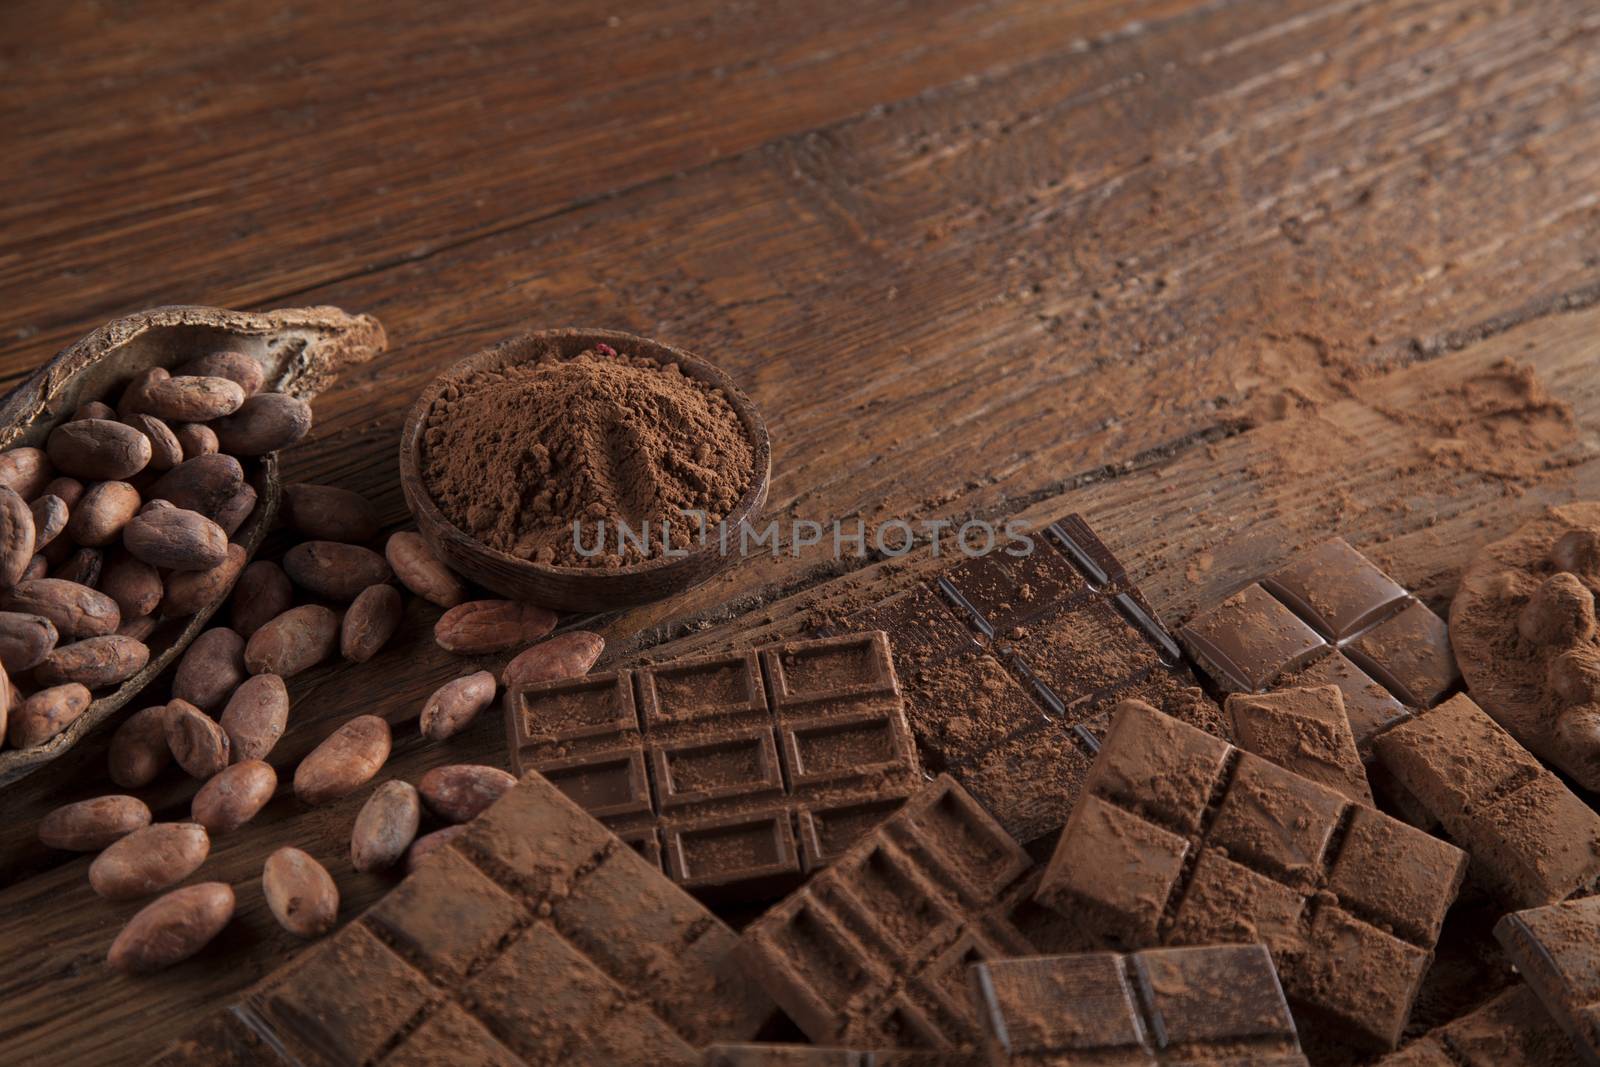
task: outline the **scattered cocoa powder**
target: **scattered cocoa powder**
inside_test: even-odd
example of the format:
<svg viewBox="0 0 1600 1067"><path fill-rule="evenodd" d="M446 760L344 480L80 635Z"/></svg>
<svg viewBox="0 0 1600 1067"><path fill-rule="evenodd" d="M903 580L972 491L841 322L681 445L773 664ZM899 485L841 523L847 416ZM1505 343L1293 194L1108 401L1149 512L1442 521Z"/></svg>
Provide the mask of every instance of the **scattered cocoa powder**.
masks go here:
<svg viewBox="0 0 1600 1067"><path fill-rule="evenodd" d="M687 546L699 532L699 524L679 509L704 512L708 526L728 517L752 479L753 446L725 394L683 373L677 365L619 353L604 344L569 358L550 356L496 370L480 370L446 386L428 418L424 441L423 474L429 492L450 521L496 550L539 563L610 568L634 564L662 554L662 523L668 524L673 546ZM573 522L582 522L584 545L594 545L604 521L606 551L590 557L577 552ZM648 545L618 544L617 523L639 532L649 522Z"/></svg>

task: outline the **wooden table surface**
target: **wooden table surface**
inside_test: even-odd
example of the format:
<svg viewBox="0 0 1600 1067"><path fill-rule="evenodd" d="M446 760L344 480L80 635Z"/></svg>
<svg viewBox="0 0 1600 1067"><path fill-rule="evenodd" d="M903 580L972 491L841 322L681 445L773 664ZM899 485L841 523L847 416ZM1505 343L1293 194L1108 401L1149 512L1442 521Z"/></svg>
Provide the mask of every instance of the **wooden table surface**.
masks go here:
<svg viewBox="0 0 1600 1067"><path fill-rule="evenodd" d="M769 516L833 522L1087 515L1171 623L1316 539L1342 533L1442 609L1474 548L1557 502L1600 495L1600 12L1590 0L1311 3L1306 0L919 0L915 2L662 0L607 6L522 0L457 5L381 2L13 3L0 6L0 373L8 384L102 321L146 306L187 302L253 309L325 303L380 316L392 348L317 400L314 440L286 457L290 478L333 482L371 495L394 529L406 524L394 457L404 409L431 374L490 342L527 329L574 324L628 329L685 345L725 367L766 412L775 449ZM103 733L0 796L0 1063L133 1063L299 948L269 917L258 887L263 858L292 842L328 864L353 915L392 883L349 868L348 827L365 794L310 812L282 794L253 825L219 839L201 875L239 888L240 917L204 956L151 979L117 978L102 963L109 940L139 905L108 905L88 890L88 858L46 853L31 840L39 813L106 789ZM903 565L786 547L674 600L599 621L611 664L797 631L823 611L868 599ZM413 600L401 636L365 669L330 665L294 679L292 729L272 758L284 769L350 714L377 711L397 724L396 753L385 773L410 779L443 762L507 762L495 715L444 745L422 742L414 718L425 695L464 666L431 644L432 608ZM174 774L146 790L161 816L182 817L194 785Z"/></svg>

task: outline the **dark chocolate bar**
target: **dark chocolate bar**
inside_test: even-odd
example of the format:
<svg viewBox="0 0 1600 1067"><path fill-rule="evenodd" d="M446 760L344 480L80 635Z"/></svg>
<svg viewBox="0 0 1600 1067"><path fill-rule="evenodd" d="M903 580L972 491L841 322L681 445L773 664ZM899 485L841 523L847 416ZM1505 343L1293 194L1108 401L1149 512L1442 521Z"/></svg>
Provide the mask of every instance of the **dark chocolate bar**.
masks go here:
<svg viewBox="0 0 1600 1067"><path fill-rule="evenodd" d="M773 1004L739 973L730 955L733 932L535 773L527 777L368 911L273 974L167 1053L161 1064L259 1063L285 1067L397 1066L430 1063L697 1066L710 1042L749 1040L770 1016Z"/></svg>
<svg viewBox="0 0 1600 1067"><path fill-rule="evenodd" d="M1287 686L1337 685L1343 692L1346 710L1358 744L1364 749L1373 735L1417 710L1432 707L1460 687L1461 679L1450 648L1446 623L1341 538L1319 545L1270 576L1248 586L1192 620L1179 632L1184 644L1218 686L1228 692L1254 693Z"/></svg>
<svg viewBox="0 0 1600 1067"><path fill-rule="evenodd" d="M1029 925L1029 897L1037 874L1026 852L949 776L939 777L833 863L745 929L736 953L743 965L811 1039L819 1045L863 1048L970 1049L982 1034L971 999L966 969L970 963L1055 950L1058 944Z"/></svg>
<svg viewBox="0 0 1600 1067"><path fill-rule="evenodd" d="M975 1054L921 1052L906 1050L865 1051L804 1045L732 1044L711 1046L707 1049L704 1067L984 1067Z"/></svg>
<svg viewBox="0 0 1600 1067"><path fill-rule="evenodd" d="M776 644L753 650L526 686L506 696L513 763L519 772L538 770L679 884L703 894L746 898L782 895L898 807L923 781L886 640L877 632Z"/></svg>
<svg viewBox="0 0 1600 1067"><path fill-rule="evenodd" d="M1571 1040L1580 1060L1589 1067L1600 1067L1600 896L1516 912L1501 918L1494 933L1544 1007Z"/></svg>
<svg viewBox="0 0 1600 1067"><path fill-rule="evenodd" d="M1013 836L1028 842L1061 826L1104 733L1107 709L1119 699L1138 696L1180 713L1198 725L1222 732L1219 710L1197 689L1177 645L1118 561L1076 514L1032 535L1032 552L1015 556L1004 550L953 562L929 582L850 617L850 627L888 632L906 695L907 713L926 767L957 778Z"/></svg>
<svg viewBox="0 0 1600 1067"><path fill-rule="evenodd" d="M1041 882L1038 899L1075 922L1103 945L1117 948L1262 942L1270 948L1303 1029L1314 1019L1353 1043L1391 1049L1400 1036L1468 859L1459 849L1137 702L1121 707Z"/></svg>
<svg viewBox="0 0 1600 1067"><path fill-rule="evenodd" d="M1373 796L1346 713L1341 690L1335 685L1293 688L1262 694L1230 694L1223 705L1237 746L1346 795L1350 800L1373 807Z"/></svg>
<svg viewBox="0 0 1600 1067"><path fill-rule="evenodd" d="M1471 854L1473 875L1510 905L1527 908L1557 902L1600 881L1600 817L1464 693L1438 706L1377 736L1373 746L1385 769L1441 823L1449 836Z"/></svg>
<svg viewBox="0 0 1600 1067"><path fill-rule="evenodd" d="M1378 1061L1373 1067L1582 1067L1578 1055L1526 985L1518 984L1498 995L1474 1011L1441 1026Z"/></svg>
<svg viewBox="0 0 1600 1067"><path fill-rule="evenodd" d="M989 1064L1046 1067L1080 1062L1129 1067L1172 1063L1249 1064L1258 1067L1306 1067L1297 1033L1269 953L1261 944L1147 950L1124 956L1113 953L1094 953L986 962L972 968L980 1012L986 1021Z"/></svg>

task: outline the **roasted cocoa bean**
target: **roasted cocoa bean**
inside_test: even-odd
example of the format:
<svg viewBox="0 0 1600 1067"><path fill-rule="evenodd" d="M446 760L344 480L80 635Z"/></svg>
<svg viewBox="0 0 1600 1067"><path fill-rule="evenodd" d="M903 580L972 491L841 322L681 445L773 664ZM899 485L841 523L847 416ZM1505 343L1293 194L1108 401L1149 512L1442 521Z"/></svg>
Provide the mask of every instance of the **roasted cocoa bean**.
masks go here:
<svg viewBox="0 0 1600 1067"><path fill-rule="evenodd" d="M258 500L257 491L247 482L217 513L215 520L228 536L232 538L254 511Z"/></svg>
<svg viewBox="0 0 1600 1067"><path fill-rule="evenodd" d="M248 676L244 662L245 640L234 631L225 627L216 627L205 631L196 637L180 658L171 686L172 695L208 712L221 708L235 690Z"/></svg>
<svg viewBox="0 0 1600 1067"><path fill-rule="evenodd" d="M114 633L121 621L120 610L115 600L103 593L71 581L58 578L47 578L21 582L0 600L8 611L43 616L54 625L61 638L68 641Z"/></svg>
<svg viewBox="0 0 1600 1067"><path fill-rule="evenodd" d="M419 534L409 531L401 531L392 535L386 545L386 557L395 574L406 587L416 594L443 608L451 608L467 600L467 591L463 582L438 559Z"/></svg>
<svg viewBox="0 0 1600 1067"><path fill-rule="evenodd" d="M34 500L29 506L34 529L34 549L36 553L54 541L66 529L70 516L70 508L62 498L46 492Z"/></svg>
<svg viewBox="0 0 1600 1067"><path fill-rule="evenodd" d="M246 396L255 394L265 385L265 368L261 362L245 354L231 351L216 351L189 361L176 368L176 375L215 377L228 379L239 385Z"/></svg>
<svg viewBox="0 0 1600 1067"><path fill-rule="evenodd" d="M219 444L214 430L203 424L185 423L174 427L174 432L182 448L185 461L192 460L203 455L214 454L219 451Z"/></svg>
<svg viewBox="0 0 1600 1067"><path fill-rule="evenodd" d="M420 822L420 808L418 790L403 780L391 779L378 786L357 815L351 836L351 857L354 868L360 872L370 872L392 867L400 861L416 836Z"/></svg>
<svg viewBox="0 0 1600 1067"><path fill-rule="evenodd" d="M308 539L346 543L364 543L376 537L381 526L377 510L366 498L357 493L337 487L307 483L298 483L284 487L284 516L287 524Z"/></svg>
<svg viewBox="0 0 1600 1067"><path fill-rule="evenodd" d="M227 557L228 537L216 523L197 512L180 508L164 500L154 500L129 522L123 533L123 544L132 555L158 568L181 571L204 570L221 564Z"/></svg>
<svg viewBox="0 0 1600 1067"><path fill-rule="evenodd" d="M197 512L213 520L245 485L244 471L236 458L223 454L206 454L183 461L152 484L148 493L151 499L165 500L180 508Z"/></svg>
<svg viewBox="0 0 1600 1067"><path fill-rule="evenodd" d="M377 584L364 589L351 604L342 621L340 645L342 656L352 662L363 663L369 660L390 640L402 621L403 609L401 594L393 585Z"/></svg>
<svg viewBox="0 0 1600 1067"><path fill-rule="evenodd" d="M35 528L33 512L22 497L9 488L0 485L0 588L13 586L21 581L35 552Z"/></svg>
<svg viewBox="0 0 1600 1067"><path fill-rule="evenodd" d="M55 476L55 471L45 451L38 448L23 446L0 453L0 485L10 489L27 501L36 497Z"/></svg>
<svg viewBox="0 0 1600 1067"><path fill-rule="evenodd" d="M434 740L443 740L465 729L481 711L493 703L497 685L495 677L490 671L480 671L446 683L433 693L424 705L420 718L420 728L425 737Z"/></svg>
<svg viewBox="0 0 1600 1067"><path fill-rule="evenodd" d="M89 638L57 647L35 668L35 679L46 686L75 682L96 689L117 685L141 671L149 660L149 650L140 639L114 634Z"/></svg>
<svg viewBox="0 0 1600 1067"><path fill-rule="evenodd" d="M6 611L0 613L0 667L12 674L28 670L43 660L58 642L58 630L48 618L34 613Z"/></svg>
<svg viewBox="0 0 1600 1067"><path fill-rule="evenodd" d="M54 467L67 475L89 481L125 480L142 471L151 460L151 447L147 438L135 428L108 419L86 419L58 425L47 438L47 453Z"/></svg>
<svg viewBox="0 0 1600 1067"><path fill-rule="evenodd" d="M327 541L313 541L295 545L285 553L282 564L285 571L296 584L318 596L338 601L350 602L363 590L370 586L387 582L392 575L388 563L377 553L359 546Z"/></svg>
<svg viewBox="0 0 1600 1067"><path fill-rule="evenodd" d="M89 868L89 880L94 891L103 898L116 901L134 899L155 893L186 878L200 867L209 853L210 843L206 829L194 823L157 823L136 830L113 843L98 855Z"/></svg>
<svg viewBox="0 0 1600 1067"><path fill-rule="evenodd" d="M325 868L307 853L297 848L284 847L270 855L264 866L262 882L263 894L273 915L286 931L303 938L319 937L331 930L337 919L339 896L336 884Z"/></svg>
<svg viewBox="0 0 1600 1067"><path fill-rule="evenodd" d="M120 481L104 481L91 486L85 493L77 508L73 510L67 526L68 533L77 544L90 547L103 547L117 542L128 524L137 514L143 504L139 491L129 483Z"/></svg>
<svg viewBox="0 0 1600 1067"><path fill-rule="evenodd" d="M288 610L262 626L252 635L246 645L245 660L248 669L252 674L271 673L287 678L326 660L334 654L338 645L340 624L339 615L322 605L303 605Z"/></svg>
<svg viewBox="0 0 1600 1067"><path fill-rule="evenodd" d="M232 918L235 907L235 897L231 886L220 882L206 882L178 889L164 895L137 912L112 943L106 961L113 970L132 975L156 972L192 957L216 937Z"/></svg>
<svg viewBox="0 0 1600 1067"><path fill-rule="evenodd" d="M176 698L167 705L165 715L165 733L168 746L178 764L191 776L203 780L208 779L228 766L231 758L231 740L220 725L195 706L180 698Z"/></svg>
<svg viewBox="0 0 1600 1067"><path fill-rule="evenodd" d="M235 455L254 457L281 450L298 442L310 431L313 421L310 405L300 398L280 393L259 393L246 399L236 413L216 421L214 425L222 450Z"/></svg>
<svg viewBox="0 0 1600 1067"><path fill-rule="evenodd" d="M423 775L416 789L430 811L447 823L466 823L485 810L517 783L515 775L495 767L477 764L453 764L432 768Z"/></svg>
<svg viewBox="0 0 1600 1067"><path fill-rule="evenodd" d="M139 710L121 724L111 738L108 757L109 777L121 788L139 788L154 780L173 759L166 738L166 705L158 705Z"/></svg>
<svg viewBox="0 0 1600 1067"><path fill-rule="evenodd" d="M416 871L421 864L425 863L429 855L447 846L451 841L465 833L469 827L463 824L447 826L439 830L418 837L407 851L405 862L405 869L408 874Z"/></svg>
<svg viewBox="0 0 1600 1067"><path fill-rule="evenodd" d="M376 715L362 715L349 720L307 755L295 770L294 792L305 804L318 805L349 795L375 776L389 757L391 745L391 734L387 723Z"/></svg>
<svg viewBox="0 0 1600 1067"><path fill-rule="evenodd" d="M55 579L83 586L92 589L98 585L104 565L104 555L101 549L84 547L76 550L57 568L48 576ZM58 541L58 544L69 544L69 541Z"/></svg>
<svg viewBox="0 0 1600 1067"><path fill-rule="evenodd" d="M488 654L530 644L548 635L557 622L557 614L547 609L508 600L481 600L467 602L447 610L434 626L436 644L448 651L465 655Z"/></svg>
<svg viewBox="0 0 1600 1067"><path fill-rule="evenodd" d="M225 559L215 567L200 571L174 572L168 581L164 599L159 603L163 614L176 617L193 614L227 596L245 567L248 555L242 546L229 543Z"/></svg>
<svg viewBox="0 0 1600 1067"><path fill-rule="evenodd" d="M184 460L184 452L182 444L170 426L155 415L136 413L126 417L123 421L139 431L149 440L151 447L151 458L146 470L156 472L170 471Z"/></svg>
<svg viewBox="0 0 1600 1067"><path fill-rule="evenodd" d="M38 824L38 839L47 847L68 851L97 852L130 833L151 824L152 816L149 807L137 797L122 795L107 795L64 805L48 813Z"/></svg>
<svg viewBox="0 0 1600 1067"><path fill-rule="evenodd" d="M193 820L203 826L213 835L230 832L250 821L271 800L277 785L276 773L271 764L258 760L233 763L207 781L196 794L192 802L191 813Z"/></svg>
<svg viewBox="0 0 1600 1067"><path fill-rule="evenodd" d="M570 631L534 645L511 660L502 671L501 682L508 691L522 685L578 677L587 673L604 650L604 640L597 634L586 631Z"/></svg>
<svg viewBox="0 0 1600 1067"><path fill-rule="evenodd" d="M99 584L99 591L112 598L116 603L124 620L130 620L150 615L161 605L165 593L161 576L155 567L135 558L123 551L119 551L104 565Z"/></svg>
<svg viewBox="0 0 1600 1067"><path fill-rule="evenodd" d="M247 679L235 689L220 718L220 725L230 738L233 757L240 761L265 759L285 731L289 710L289 696L282 678L274 674L258 674Z"/></svg>
<svg viewBox="0 0 1600 1067"><path fill-rule="evenodd" d="M293 606L293 589L289 578L274 561L255 561L245 567L235 586L232 598L231 619L234 629L247 639L268 622L287 611Z"/></svg>
<svg viewBox="0 0 1600 1067"><path fill-rule="evenodd" d="M208 422L237 412L245 399L244 390L234 381L219 377L182 375L151 382L145 390L139 407L143 412L176 422Z"/></svg>

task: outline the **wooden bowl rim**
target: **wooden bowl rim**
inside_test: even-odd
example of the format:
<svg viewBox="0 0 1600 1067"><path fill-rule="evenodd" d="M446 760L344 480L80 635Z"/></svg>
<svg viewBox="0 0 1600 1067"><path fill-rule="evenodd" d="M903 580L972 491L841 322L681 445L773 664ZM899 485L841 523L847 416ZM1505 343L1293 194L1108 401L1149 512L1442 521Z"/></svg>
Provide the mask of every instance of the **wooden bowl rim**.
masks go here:
<svg viewBox="0 0 1600 1067"><path fill-rule="evenodd" d="M541 342L579 341L629 346L632 354L677 363L684 372L723 391L752 444L751 483L722 523L731 530L743 527L764 503L770 483L771 446L766 424L755 404L721 368L694 353L659 340L619 330L571 327L526 332L500 341L454 363L428 382L410 408L400 439L402 485L414 491L404 494L416 518L452 532L466 547L488 559L531 575L569 581L587 579L602 581L650 575L686 565L716 550L716 540L689 548L685 554L614 568L571 567L537 563L496 550L464 531L443 514L429 492L421 472L421 433L428 413L446 383L469 372L527 362L526 349Z"/></svg>

